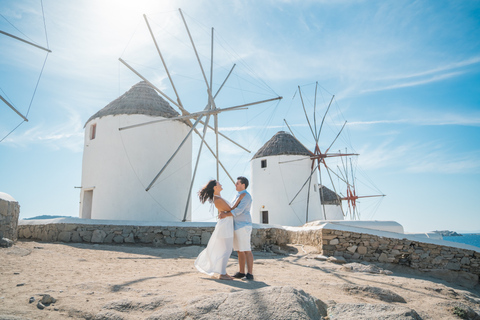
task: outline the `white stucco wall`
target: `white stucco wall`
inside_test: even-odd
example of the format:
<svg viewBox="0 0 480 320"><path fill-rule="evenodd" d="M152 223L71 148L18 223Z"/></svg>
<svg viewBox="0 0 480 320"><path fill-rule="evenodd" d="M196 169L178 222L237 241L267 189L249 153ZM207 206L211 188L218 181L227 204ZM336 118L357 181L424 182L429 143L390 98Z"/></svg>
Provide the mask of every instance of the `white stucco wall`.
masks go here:
<svg viewBox="0 0 480 320"><path fill-rule="evenodd" d="M118 128L162 118L142 115L111 115L100 118L93 119L85 125L85 139L82 169L82 187L80 199L80 218L88 218L89 206L91 201L91 219L126 220L159 221L181 221L184 215L185 208L192 171L191 167L192 151L191 137L187 141L171 163L148 192L144 190L150 183L175 151L188 132L190 127L178 121L168 121L119 131ZM90 132L92 124L96 124L96 134L95 139L90 139ZM187 220L191 220L191 209L188 209ZM87 199L90 190L91 199Z"/></svg>
<svg viewBox="0 0 480 320"><path fill-rule="evenodd" d="M268 224L288 226L299 226L307 222L307 210L308 182L290 206L289 204L294 197L311 174L311 162L310 158L306 156L290 155L280 155L257 158L251 161L251 192L253 200L251 212L253 223L262 223L262 218L261 211L268 211ZM310 186L310 190L308 216L308 221L323 219L318 187L317 175L313 174ZM261 168L261 160L267 160L267 168Z"/></svg>

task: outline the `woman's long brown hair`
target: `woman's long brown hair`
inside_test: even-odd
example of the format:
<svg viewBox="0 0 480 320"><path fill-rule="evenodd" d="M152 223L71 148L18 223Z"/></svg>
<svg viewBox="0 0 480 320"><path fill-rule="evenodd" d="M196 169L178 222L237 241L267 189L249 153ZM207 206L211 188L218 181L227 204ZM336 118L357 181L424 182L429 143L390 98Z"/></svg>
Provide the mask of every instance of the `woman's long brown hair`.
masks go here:
<svg viewBox="0 0 480 320"><path fill-rule="evenodd" d="M214 193L214 187L216 186L217 182L216 180L210 180L198 193L199 198L201 203L204 204L207 200L210 202L212 202Z"/></svg>

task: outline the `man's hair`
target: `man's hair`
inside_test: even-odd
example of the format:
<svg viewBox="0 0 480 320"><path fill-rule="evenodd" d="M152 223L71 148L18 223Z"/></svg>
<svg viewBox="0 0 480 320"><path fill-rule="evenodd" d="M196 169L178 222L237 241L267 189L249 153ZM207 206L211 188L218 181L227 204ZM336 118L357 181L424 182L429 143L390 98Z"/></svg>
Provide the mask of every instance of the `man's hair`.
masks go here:
<svg viewBox="0 0 480 320"><path fill-rule="evenodd" d="M249 184L249 182L247 178L242 176L238 177L237 176L237 180L240 180L241 183L245 185L245 188L246 190Z"/></svg>

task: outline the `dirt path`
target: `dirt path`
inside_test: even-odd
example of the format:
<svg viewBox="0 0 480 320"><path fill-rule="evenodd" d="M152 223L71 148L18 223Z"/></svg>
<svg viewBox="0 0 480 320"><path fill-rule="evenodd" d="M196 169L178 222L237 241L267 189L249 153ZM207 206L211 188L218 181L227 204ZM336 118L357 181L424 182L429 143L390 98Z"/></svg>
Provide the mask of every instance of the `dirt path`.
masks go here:
<svg viewBox="0 0 480 320"><path fill-rule="evenodd" d="M203 248L198 246L156 248L139 246L26 242L19 241L14 247L0 250L0 318L15 319L43 319L92 318L100 313L108 314L109 310L119 311L124 319L146 319L157 307L172 303L186 303L194 298L214 293L256 289L268 286L289 286L303 290L328 304L337 303L389 303L400 304L415 310L424 319L456 319L452 303L461 303L480 311L479 289L468 289L438 280L396 270L390 275L347 271L339 264L314 259L317 255L313 249L291 246L288 256L265 252L254 252L255 260L254 270L255 278L254 282L216 280L197 272L193 265L195 258ZM370 291L366 287L382 288L397 295L405 302L389 302ZM56 298L56 302L41 310L36 306L44 293ZM232 256L227 271L232 275L237 269L237 261ZM31 297L35 298L35 302L29 303Z"/></svg>

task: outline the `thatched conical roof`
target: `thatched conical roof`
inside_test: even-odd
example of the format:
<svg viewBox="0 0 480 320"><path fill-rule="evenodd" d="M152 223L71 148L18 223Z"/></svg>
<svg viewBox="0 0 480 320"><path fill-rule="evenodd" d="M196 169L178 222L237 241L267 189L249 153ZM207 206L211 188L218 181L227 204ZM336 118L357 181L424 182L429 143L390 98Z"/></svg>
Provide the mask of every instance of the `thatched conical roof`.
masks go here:
<svg viewBox="0 0 480 320"><path fill-rule="evenodd" d="M339 201L339 196L333 191L325 186L321 185L320 186L320 193L321 203L324 204L333 204L340 205L341 201L340 199Z"/></svg>
<svg viewBox="0 0 480 320"><path fill-rule="evenodd" d="M259 149L252 159L269 156L282 155L303 155L310 156L312 153L304 146L294 137L284 131L279 131L263 146Z"/></svg>
<svg viewBox="0 0 480 320"><path fill-rule="evenodd" d="M118 98L111 102L88 119L87 123L93 119L103 117L108 115L133 114L139 114L153 116L160 116L166 118L172 118L180 115L159 95L146 81L141 81L133 86L128 91Z"/></svg>

